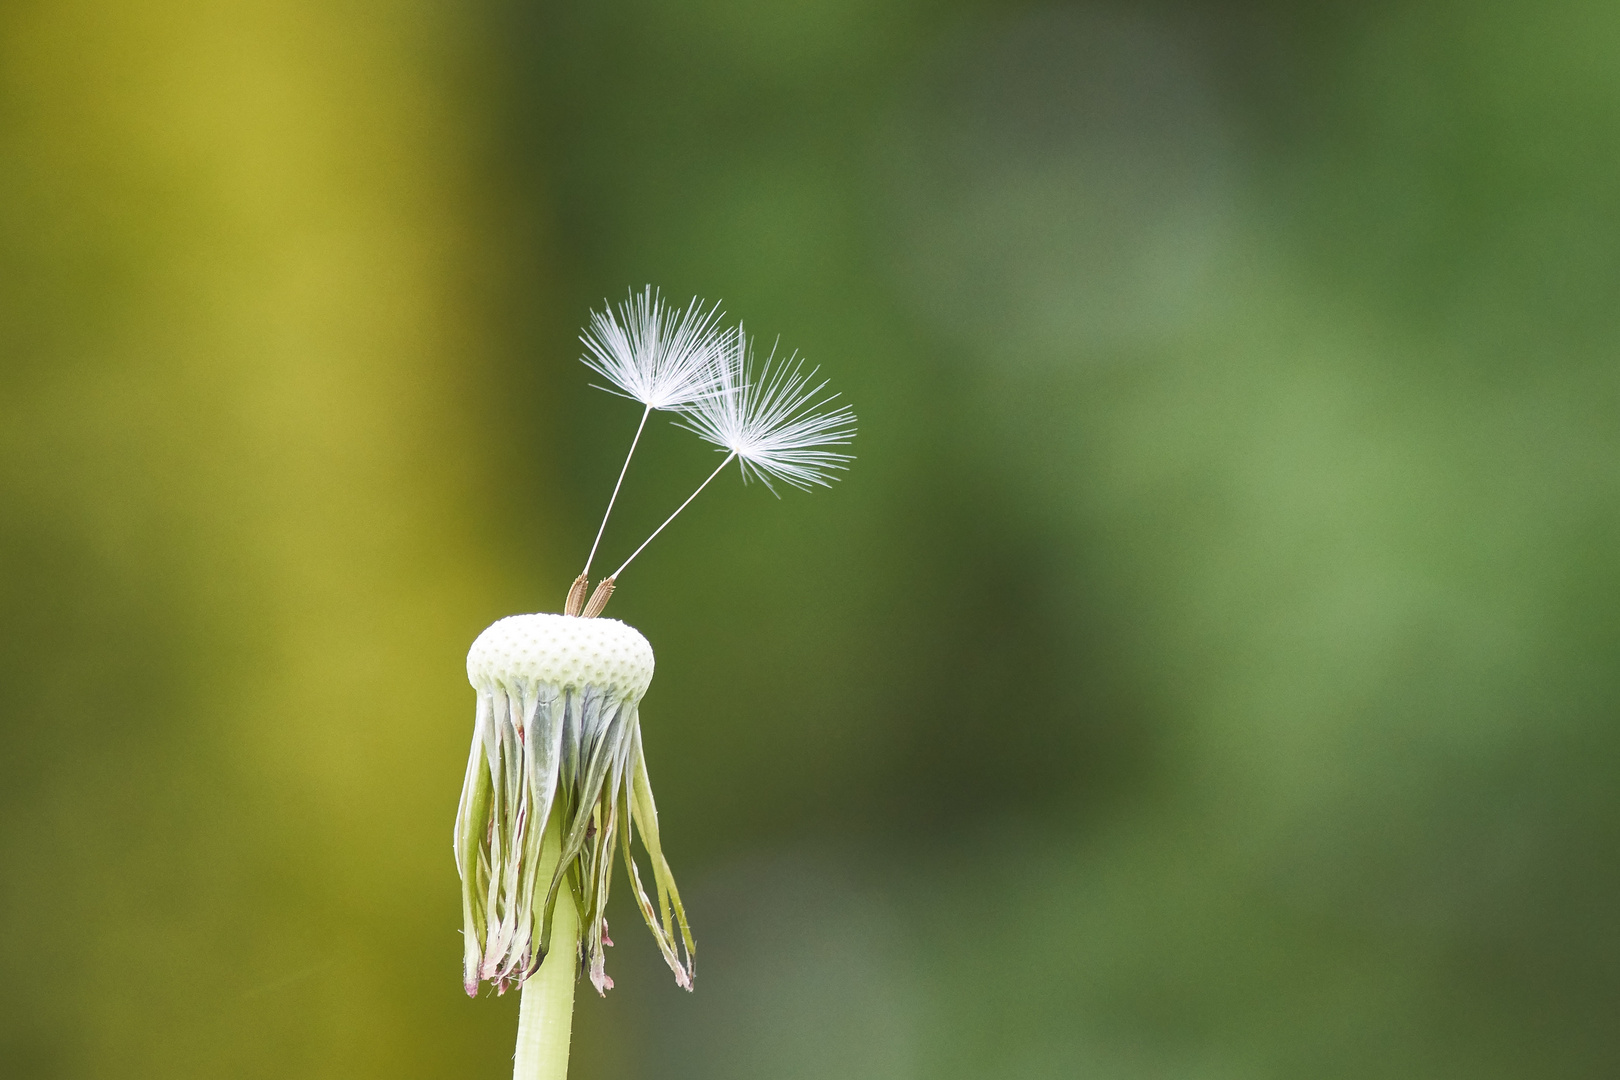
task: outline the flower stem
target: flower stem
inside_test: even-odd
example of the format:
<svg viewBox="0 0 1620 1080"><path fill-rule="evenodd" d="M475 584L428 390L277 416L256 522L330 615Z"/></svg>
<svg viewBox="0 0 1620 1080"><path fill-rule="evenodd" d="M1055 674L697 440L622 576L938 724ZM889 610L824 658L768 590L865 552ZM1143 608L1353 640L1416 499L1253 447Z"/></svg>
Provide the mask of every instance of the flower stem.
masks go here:
<svg viewBox="0 0 1620 1080"><path fill-rule="evenodd" d="M573 895L565 882L558 892L552 919L550 948L538 971L522 984L514 1073L514 1080L566 1080L580 933L578 915ZM549 881L561 852L559 814L554 810L547 824L541 855L539 881Z"/></svg>

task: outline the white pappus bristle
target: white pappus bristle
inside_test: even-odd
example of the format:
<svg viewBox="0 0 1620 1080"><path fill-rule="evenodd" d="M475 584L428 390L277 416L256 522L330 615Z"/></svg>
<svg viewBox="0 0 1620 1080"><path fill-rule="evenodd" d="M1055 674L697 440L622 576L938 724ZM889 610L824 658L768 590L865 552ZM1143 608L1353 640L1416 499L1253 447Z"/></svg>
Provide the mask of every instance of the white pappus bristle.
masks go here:
<svg viewBox="0 0 1620 1080"><path fill-rule="evenodd" d="M836 405L837 393L822 396L827 381L814 381L818 368L807 369L795 354L779 359L774 351L762 362L756 361L750 340L740 325L728 335L715 374L718 392L696 401L683 410L687 428L739 459L745 479L752 473L770 487L773 479L801 489L831 484L833 470L845 469L854 456L833 448L850 444L856 432L854 412L846 405Z"/></svg>
<svg viewBox="0 0 1620 1080"><path fill-rule="evenodd" d="M612 384L611 389L652 409L667 410L691 405L713 395L717 389L715 361L725 337L717 325L721 315L717 304L706 309L695 297L684 311L667 305L656 290L649 285L639 294L632 294L616 310L611 306L591 314L590 324L580 339L587 350L582 362Z"/></svg>

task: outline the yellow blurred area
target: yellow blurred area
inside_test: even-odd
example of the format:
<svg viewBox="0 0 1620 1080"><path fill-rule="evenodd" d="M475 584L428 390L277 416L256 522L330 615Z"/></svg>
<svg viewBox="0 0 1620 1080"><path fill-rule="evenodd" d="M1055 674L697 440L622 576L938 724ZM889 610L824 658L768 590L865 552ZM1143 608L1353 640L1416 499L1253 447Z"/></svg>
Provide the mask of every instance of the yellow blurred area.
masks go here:
<svg viewBox="0 0 1620 1080"><path fill-rule="evenodd" d="M488 530L529 516L490 490L490 460L513 446L477 311L491 253L476 203L477 104L444 85L463 56L446 11L409 3L14 3L0 15L8 336L0 414L0 480L11 521L74 564L73 583L40 618L73 625L9 671L40 694L28 710L40 746L77 745L26 779L36 803L13 810L35 827L8 830L8 919L25 918L30 940L13 944L39 981L11 988L31 1022L7 1028L20 1075L325 1076L395 1073L422 1052L409 1036L418 1019L390 996L400 922L429 934L455 984L454 897L445 880L455 793L438 764L465 757L465 643L512 594L517 574L491 557ZM92 641L111 637L131 664L121 672ZM44 853L90 836L92 846L65 862ZM544 536L522 554L546 560Z"/></svg>

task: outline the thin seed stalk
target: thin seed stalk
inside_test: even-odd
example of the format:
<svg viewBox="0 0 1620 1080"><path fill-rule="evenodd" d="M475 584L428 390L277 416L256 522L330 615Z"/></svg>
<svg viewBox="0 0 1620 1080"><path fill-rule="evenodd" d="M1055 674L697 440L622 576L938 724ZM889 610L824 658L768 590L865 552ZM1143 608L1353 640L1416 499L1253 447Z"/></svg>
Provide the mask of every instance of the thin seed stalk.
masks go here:
<svg viewBox="0 0 1620 1080"><path fill-rule="evenodd" d="M571 1034L571 1021L577 970L580 930L576 903L566 880L560 889L552 912L550 946L538 971L522 983L514 1073L514 1080L566 1080ZM553 812L545 828L538 881L551 879L561 853L560 812Z"/></svg>
<svg viewBox="0 0 1620 1080"><path fill-rule="evenodd" d="M655 529L618 569L605 581L615 581L643 550L686 508L731 461L737 457L737 453L733 450L719 465L667 519ZM606 602L605 597L603 601L604 607Z"/></svg>

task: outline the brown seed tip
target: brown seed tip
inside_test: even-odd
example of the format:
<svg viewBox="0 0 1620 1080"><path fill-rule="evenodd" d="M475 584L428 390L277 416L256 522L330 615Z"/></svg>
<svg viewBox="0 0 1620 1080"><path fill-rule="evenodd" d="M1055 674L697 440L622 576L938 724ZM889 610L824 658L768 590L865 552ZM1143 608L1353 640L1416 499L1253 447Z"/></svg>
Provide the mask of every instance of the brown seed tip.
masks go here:
<svg viewBox="0 0 1620 1080"><path fill-rule="evenodd" d="M582 613L582 618L592 618L598 616L605 607L614 592L615 587L614 578L610 577L601 580L592 594Z"/></svg>
<svg viewBox="0 0 1620 1080"><path fill-rule="evenodd" d="M578 616L581 611L589 581L587 574L581 574L572 584L568 592L564 607L563 614L569 616Z"/></svg>

